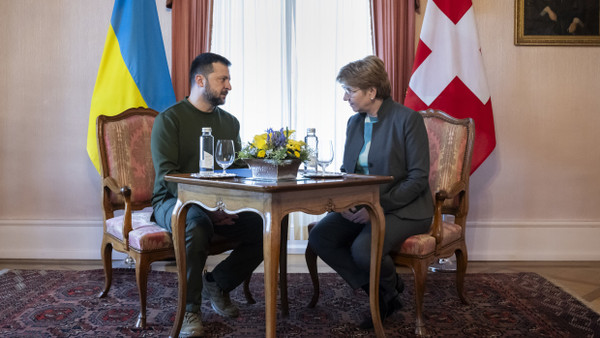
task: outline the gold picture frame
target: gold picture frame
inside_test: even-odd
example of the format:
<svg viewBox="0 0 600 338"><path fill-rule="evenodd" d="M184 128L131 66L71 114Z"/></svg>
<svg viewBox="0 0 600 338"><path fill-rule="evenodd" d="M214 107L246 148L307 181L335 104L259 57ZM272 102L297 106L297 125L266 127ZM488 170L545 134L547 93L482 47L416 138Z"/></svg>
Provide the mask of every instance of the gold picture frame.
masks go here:
<svg viewBox="0 0 600 338"><path fill-rule="evenodd" d="M515 14L514 41L515 45L539 45L562 46L600 46L600 0L570 0L566 1L554 0L515 0Z"/></svg>

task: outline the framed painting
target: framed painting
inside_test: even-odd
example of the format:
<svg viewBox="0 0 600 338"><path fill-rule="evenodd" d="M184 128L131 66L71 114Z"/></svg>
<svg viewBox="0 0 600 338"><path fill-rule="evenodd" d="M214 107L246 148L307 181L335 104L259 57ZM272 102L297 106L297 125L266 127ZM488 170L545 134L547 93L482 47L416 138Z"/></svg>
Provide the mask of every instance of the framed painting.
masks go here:
<svg viewBox="0 0 600 338"><path fill-rule="evenodd" d="M600 0L515 0L515 24L514 39L515 45L595 46L600 46Z"/></svg>

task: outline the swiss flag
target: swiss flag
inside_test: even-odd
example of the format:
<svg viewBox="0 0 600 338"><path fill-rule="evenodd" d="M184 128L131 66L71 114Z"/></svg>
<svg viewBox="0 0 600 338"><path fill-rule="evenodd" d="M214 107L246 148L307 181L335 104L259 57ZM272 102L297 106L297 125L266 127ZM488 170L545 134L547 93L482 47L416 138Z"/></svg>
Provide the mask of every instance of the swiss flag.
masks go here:
<svg viewBox="0 0 600 338"><path fill-rule="evenodd" d="M471 172L475 171L493 150L496 144L491 99L487 84L471 0L428 0L408 90L405 101L405 105L415 110L423 110L429 108L439 109L457 118L472 117L475 123L475 140Z"/></svg>

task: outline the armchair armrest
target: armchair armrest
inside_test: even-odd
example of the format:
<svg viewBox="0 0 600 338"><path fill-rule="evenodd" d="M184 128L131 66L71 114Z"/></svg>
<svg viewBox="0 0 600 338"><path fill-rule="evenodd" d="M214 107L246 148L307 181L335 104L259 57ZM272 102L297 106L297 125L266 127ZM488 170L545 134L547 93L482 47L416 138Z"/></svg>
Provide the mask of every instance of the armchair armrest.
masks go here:
<svg viewBox="0 0 600 338"><path fill-rule="evenodd" d="M105 177L103 180L103 187L107 188L113 192L114 193L120 193L120 188L118 185L117 181L112 177Z"/></svg>
<svg viewBox="0 0 600 338"><path fill-rule="evenodd" d="M456 197L457 195L466 190L466 185L464 182L460 181L454 184L448 191L444 190L440 190L435 193L436 205L438 201L443 203L446 199L451 199Z"/></svg>
<svg viewBox="0 0 600 338"><path fill-rule="evenodd" d="M103 180L103 186L109 189L113 193L122 195L125 201L125 208L124 213L122 234L124 240L125 246L128 250L128 240L129 232L132 231L132 215L131 194L131 190L129 186L125 186L119 187L117 181L112 177L105 177Z"/></svg>
<svg viewBox="0 0 600 338"><path fill-rule="evenodd" d="M443 231L442 225L443 221L442 208L445 201L449 199L453 199L462 193L466 191L466 185L464 181L459 181L452 185L449 190L440 190L436 191L434 205L435 203L434 214L432 223L432 227L430 232L432 236L436 238L436 246L443 242Z"/></svg>

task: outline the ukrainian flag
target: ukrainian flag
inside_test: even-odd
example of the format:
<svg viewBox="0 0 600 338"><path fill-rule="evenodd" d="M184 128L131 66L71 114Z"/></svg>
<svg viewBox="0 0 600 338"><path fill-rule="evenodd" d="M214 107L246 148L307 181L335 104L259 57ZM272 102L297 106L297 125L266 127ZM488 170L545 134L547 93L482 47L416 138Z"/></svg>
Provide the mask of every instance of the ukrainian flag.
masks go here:
<svg viewBox="0 0 600 338"><path fill-rule="evenodd" d="M88 129L87 152L96 169L100 172L100 167L96 136L96 120L99 115L105 115L114 116L131 107L148 107L160 112L175 103L175 97L167 63L155 1L141 0L116 0L115 2L92 98Z"/></svg>

